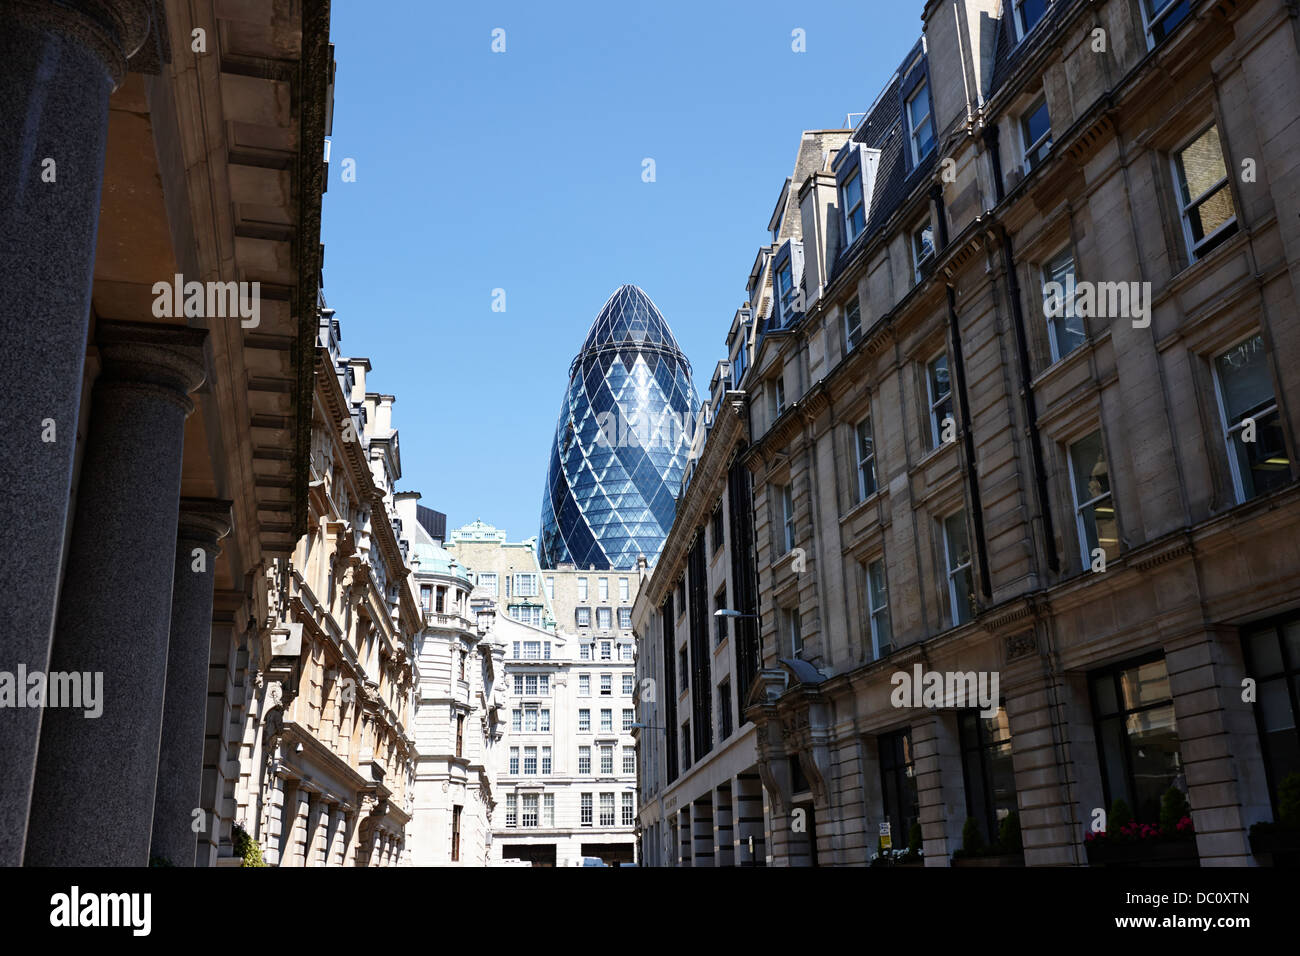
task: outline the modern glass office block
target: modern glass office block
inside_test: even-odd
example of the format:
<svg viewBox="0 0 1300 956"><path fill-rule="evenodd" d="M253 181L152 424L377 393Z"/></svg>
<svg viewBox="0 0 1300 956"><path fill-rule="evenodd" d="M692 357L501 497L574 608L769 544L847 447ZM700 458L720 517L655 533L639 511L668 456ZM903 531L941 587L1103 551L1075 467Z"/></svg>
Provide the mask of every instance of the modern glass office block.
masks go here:
<svg viewBox="0 0 1300 956"><path fill-rule="evenodd" d="M688 362L660 311L639 287L624 284L611 296L597 316L570 370L570 379L557 424L542 506L539 558L543 568L554 568L564 561L581 568L633 570L639 554L654 564L675 516L675 496L680 486L698 404Z"/></svg>

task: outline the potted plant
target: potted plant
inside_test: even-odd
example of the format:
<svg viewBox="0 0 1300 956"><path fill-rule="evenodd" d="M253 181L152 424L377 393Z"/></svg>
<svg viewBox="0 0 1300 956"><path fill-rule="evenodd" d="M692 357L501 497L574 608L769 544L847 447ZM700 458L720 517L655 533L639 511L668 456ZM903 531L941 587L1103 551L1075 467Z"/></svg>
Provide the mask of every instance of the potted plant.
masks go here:
<svg viewBox="0 0 1300 956"><path fill-rule="evenodd" d="M999 822L997 838L992 844L986 844L977 821L969 817L963 827L963 846L952 855L952 866L996 866L1000 867L1024 865L1023 850L1018 813L1011 812Z"/></svg>
<svg viewBox="0 0 1300 956"><path fill-rule="evenodd" d="M1283 866L1300 866L1300 773L1291 773L1283 779L1278 789L1278 812L1276 821L1255 823L1250 829L1249 836L1253 853L1266 865Z"/></svg>
<svg viewBox="0 0 1300 956"><path fill-rule="evenodd" d="M252 838L240 824L236 823L232 829L232 843L235 855L243 859L242 867L266 867L258 841Z"/></svg>
<svg viewBox="0 0 1300 956"><path fill-rule="evenodd" d="M1085 847L1090 866L1199 866L1194 827L1185 795L1177 787L1170 787L1162 797L1159 823L1137 821L1125 802L1117 799L1112 805L1106 830L1085 834Z"/></svg>
<svg viewBox="0 0 1300 956"><path fill-rule="evenodd" d="M922 831L919 822L914 822L909 831L908 847L886 850L883 846L883 840L878 842L877 854L870 862L869 866L924 866L923 840Z"/></svg>

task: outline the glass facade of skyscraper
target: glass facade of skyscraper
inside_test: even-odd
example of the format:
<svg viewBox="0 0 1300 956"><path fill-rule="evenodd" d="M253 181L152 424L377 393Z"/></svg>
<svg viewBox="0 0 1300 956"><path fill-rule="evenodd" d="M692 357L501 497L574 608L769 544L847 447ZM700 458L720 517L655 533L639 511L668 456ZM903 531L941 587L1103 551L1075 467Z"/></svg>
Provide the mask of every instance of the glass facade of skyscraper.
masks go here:
<svg viewBox="0 0 1300 956"><path fill-rule="evenodd" d="M544 569L570 561L580 568L633 569L640 554L653 564L671 526L698 403L688 363L661 312L639 287L624 284L611 296L597 316L570 371L570 378L557 424L543 497L539 557Z"/></svg>

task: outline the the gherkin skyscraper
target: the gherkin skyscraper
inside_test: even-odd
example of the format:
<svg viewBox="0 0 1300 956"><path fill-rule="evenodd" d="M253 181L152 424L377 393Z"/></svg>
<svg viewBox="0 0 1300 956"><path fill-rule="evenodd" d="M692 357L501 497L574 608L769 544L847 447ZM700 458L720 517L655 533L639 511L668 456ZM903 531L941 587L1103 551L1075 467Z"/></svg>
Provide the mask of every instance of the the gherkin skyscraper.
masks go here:
<svg viewBox="0 0 1300 956"><path fill-rule="evenodd" d="M698 403L688 363L664 317L643 290L633 285L623 285L613 293L596 317L574 361L551 452L542 507L539 559L543 569L570 562L581 568L633 570L639 554L654 564L671 526Z"/></svg>

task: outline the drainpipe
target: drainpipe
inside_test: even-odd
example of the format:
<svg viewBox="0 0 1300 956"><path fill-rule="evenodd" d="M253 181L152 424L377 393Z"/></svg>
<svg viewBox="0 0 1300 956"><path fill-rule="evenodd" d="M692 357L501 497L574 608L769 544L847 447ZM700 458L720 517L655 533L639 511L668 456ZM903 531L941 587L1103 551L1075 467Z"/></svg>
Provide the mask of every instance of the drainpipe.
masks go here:
<svg viewBox="0 0 1300 956"><path fill-rule="evenodd" d="M955 302L955 293L952 285L947 285L946 290L951 343L953 354L953 372L961 416L965 457L965 472L971 504L971 511L975 534L975 540L980 569L980 589L986 601L991 601L991 585L983 513L977 475L972 421L970 412L964 368L964 361Z"/></svg>
<svg viewBox="0 0 1300 956"><path fill-rule="evenodd" d="M1049 503L1046 474L1041 446L1041 438L1037 422L1036 405L1032 385L1026 333L1014 257L1012 240L1004 225L1000 228L1004 266L1007 276L1013 328L1015 332L1019 368L1022 384L1028 432L1044 538L1044 547L1049 569L1054 575L1060 572L1059 558L1054 546L1054 527Z"/></svg>
<svg viewBox="0 0 1300 956"><path fill-rule="evenodd" d="M986 149L991 161L991 168L995 198L995 205L1001 202L1004 197L1004 186L998 146L999 133L997 125L991 125L984 128L983 136Z"/></svg>

